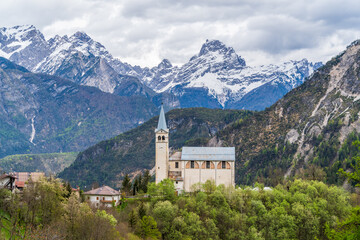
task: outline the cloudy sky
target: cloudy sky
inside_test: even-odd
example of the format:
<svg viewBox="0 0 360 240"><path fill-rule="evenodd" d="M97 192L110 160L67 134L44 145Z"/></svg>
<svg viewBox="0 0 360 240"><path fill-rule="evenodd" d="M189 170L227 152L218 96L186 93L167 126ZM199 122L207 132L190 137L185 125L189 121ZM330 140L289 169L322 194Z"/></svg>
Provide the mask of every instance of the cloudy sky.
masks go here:
<svg viewBox="0 0 360 240"><path fill-rule="evenodd" d="M198 53L203 43L208 39L217 39L234 48L238 54L245 58L248 65L255 65L276 63L292 59L296 60L307 58L312 61L326 61L343 50L353 41L360 38L360 0L220 0L83 0L11 0L2 2L0 9L1 25L5 27L27 24L32 24L45 34L47 39L56 35L70 35L78 31L84 31L95 40L101 43L115 56L126 62L143 66L155 66L164 58L169 59L173 64L180 65L188 61L190 57Z"/></svg>

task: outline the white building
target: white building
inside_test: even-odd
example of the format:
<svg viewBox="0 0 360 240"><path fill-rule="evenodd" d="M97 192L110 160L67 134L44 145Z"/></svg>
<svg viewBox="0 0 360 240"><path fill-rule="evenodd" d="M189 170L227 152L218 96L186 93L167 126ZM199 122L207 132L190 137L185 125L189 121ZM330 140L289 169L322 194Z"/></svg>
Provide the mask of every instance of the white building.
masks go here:
<svg viewBox="0 0 360 240"><path fill-rule="evenodd" d="M167 178L174 180L177 191L184 191L189 192L194 184L204 183L208 180L214 181L216 185L222 184L235 186L235 147L183 147L181 152L175 152L169 158L169 129L167 128L163 105L161 108L157 130L155 130L156 152L155 161L156 183L158 183L164 179Z"/></svg>
<svg viewBox="0 0 360 240"><path fill-rule="evenodd" d="M4 175L0 175L0 188L5 188L11 191L13 191L15 188L15 183L16 177L12 175L6 174L2 174Z"/></svg>
<svg viewBox="0 0 360 240"><path fill-rule="evenodd" d="M85 196L85 200L89 202L91 204L97 207L103 206L110 207L114 204L115 206L119 204L120 200L120 192L115 190L108 186L102 186L104 187L97 188L84 193L82 194Z"/></svg>

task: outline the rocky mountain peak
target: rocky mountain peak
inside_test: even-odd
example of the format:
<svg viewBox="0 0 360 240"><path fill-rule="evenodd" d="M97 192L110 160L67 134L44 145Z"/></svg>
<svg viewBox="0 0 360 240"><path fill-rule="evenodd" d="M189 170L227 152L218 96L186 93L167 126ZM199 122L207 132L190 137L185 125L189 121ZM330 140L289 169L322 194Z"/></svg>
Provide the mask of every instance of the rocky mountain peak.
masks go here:
<svg viewBox="0 0 360 240"><path fill-rule="evenodd" d="M200 51L199 56L206 54L209 52L214 52L222 50L226 50L228 49L225 44L218 40L209 40L207 39L205 43L202 46Z"/></svg>
<svg viewBox="0 0 360 240"><path fill-rule="evenodd" d="M0 28L0 41L4 41L8 43L15 42L32 41L30 42L37 41L45 41L43 34L32 25L25 25L21 26L16 26L8 28L2 27L4 28Z"/></svg>
<svg viewBox="0 0 360 240"><path fill-rule="evenodd" d="M72 39L76 39L84 42L91 42L93 41L90 36L85 33L86 32L79 31L77 32L71 36Z"/></svg>
<svg viewBox="0 0 360 240"><path fill-rule="evenodd" d="M360 39L354 41L346 48L349 48L353 46L360 45Z"/></svg>
<svg viewBox="0 0 360 240"><path fill-rule="evenodd" d="M206 40L206 41L202 46L198 55L191 58L190 61L195 60L198 58L209 58L213 60L216 58L216 61L220 62L229 63L234 66L237 67L242 67L246 66L245 60L236 54L235 50L231 47L227 47L225 44L218 40Z"/></svg>
<svg viewBox="0 0 360 240"><path fill-rule="evenodd" d="M159 63L157 67L163 69L165 69L173 67L173 66L169 60L168 59L164 59L160 62L162 63Z"/></svg>

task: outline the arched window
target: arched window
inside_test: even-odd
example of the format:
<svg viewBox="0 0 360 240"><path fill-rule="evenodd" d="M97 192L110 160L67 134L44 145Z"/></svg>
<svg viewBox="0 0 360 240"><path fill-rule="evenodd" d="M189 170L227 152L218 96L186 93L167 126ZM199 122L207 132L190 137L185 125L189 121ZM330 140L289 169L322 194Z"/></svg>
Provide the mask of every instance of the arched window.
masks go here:
<svg viewBox="0 0 360 240"><path fill-rule="evenodd" d="M165 136L162 136L162 140L165 140Z"/></svg>
<svg viewBox="0 0 360 240"><path fill-rule="evenodd" d="M209 169L210 169L210 161L206 161L206 168Z"/></svg>
<svg viewBox="0 0 360 240"><path fill-rule="evenodd" d="M161 140L161 136L158 136L158 140L160 141Z"/></svg>

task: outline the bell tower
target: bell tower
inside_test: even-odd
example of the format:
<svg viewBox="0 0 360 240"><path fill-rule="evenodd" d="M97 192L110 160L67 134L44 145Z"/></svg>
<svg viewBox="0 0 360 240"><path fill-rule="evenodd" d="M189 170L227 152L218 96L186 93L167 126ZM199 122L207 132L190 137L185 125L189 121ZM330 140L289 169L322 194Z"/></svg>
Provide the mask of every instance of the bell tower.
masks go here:
<svg viewBox="0 0 360 240"><path fill-rule="evenodd" d="M167 128L164 110L163 108L163 104L162 104L157 128L155 130L155 153L155 172L156 174L155 181L157 185L160 182L164 179L168 178L169 152L169 129Z"/></svg>

